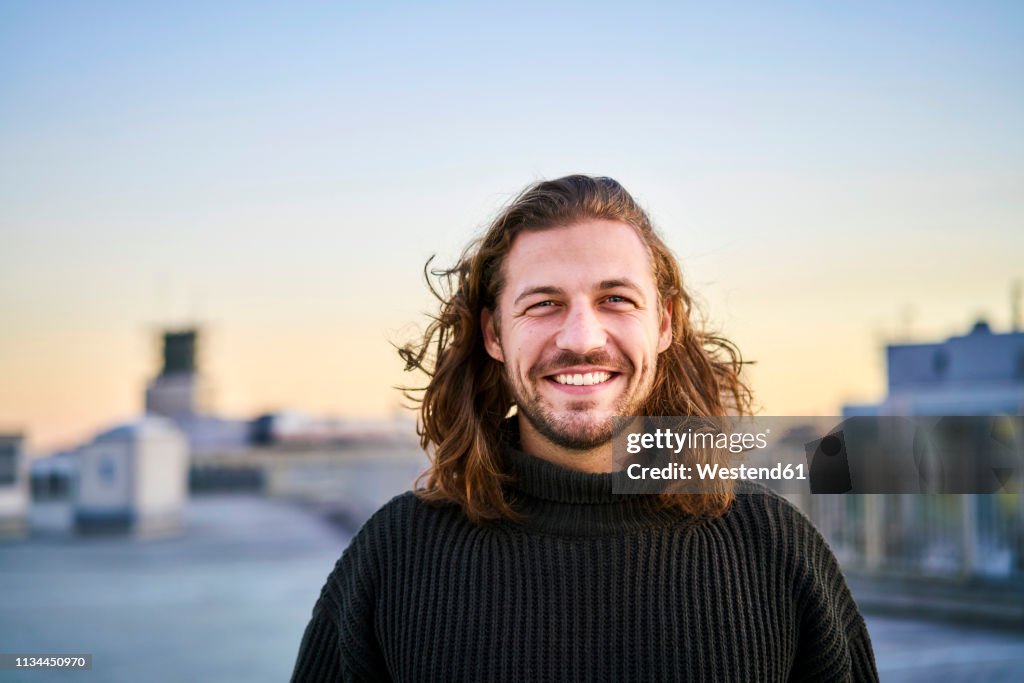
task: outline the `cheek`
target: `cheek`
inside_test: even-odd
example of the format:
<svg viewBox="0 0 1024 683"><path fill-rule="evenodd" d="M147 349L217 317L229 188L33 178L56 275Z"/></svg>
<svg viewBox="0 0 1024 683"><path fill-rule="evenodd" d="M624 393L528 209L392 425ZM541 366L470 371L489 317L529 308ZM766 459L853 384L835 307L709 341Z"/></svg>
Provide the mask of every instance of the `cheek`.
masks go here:
<svg viewBox="0 0 1024 683"><path fill-rule="evenodd" d="M543 352L545 341L549 336L541 325L531 324L524 324L513 329L507 339L508 347L506 351L512 355L517 365L528 366L539 360Z"/></svg>
<svg viewBox="0 0 1024 683"><path fill-rule="evenodd" d="M629 318L616 326L616 337L620 342L620 350L631 358L639 359L648 358L653 355L657 355L657 348L660 330L656 325L645 319Z"/></svg>

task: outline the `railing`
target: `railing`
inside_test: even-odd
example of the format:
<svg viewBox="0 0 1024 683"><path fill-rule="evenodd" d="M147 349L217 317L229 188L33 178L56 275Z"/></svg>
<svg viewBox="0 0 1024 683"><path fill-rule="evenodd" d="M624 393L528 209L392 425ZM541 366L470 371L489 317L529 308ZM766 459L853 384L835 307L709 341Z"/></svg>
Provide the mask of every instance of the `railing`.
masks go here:
<svg viewBox="0 0 1024 683"><path fill-rule="evenodd" d="M818 495L805 495L796 501L814 522L845 567L872 573L909 576L964 579L980 578L997 581L1019 582L1024 576L1024 496L1017 494L955 495L893 494L859 495Z"/></svg>

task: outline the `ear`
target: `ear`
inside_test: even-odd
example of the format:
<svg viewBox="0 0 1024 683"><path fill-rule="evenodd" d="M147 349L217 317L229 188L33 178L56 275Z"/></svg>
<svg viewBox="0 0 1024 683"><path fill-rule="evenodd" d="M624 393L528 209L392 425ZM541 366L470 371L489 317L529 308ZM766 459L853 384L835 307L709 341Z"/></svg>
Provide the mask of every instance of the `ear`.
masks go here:
<svg viewBox="0 0 1024 683"><path fill-rule="evenodd" d="M481 313L481 325L484 341L485 348L488 354L497 361L504 363L504 357L496 327L493 313L490 309L484 308Z"/></svg>
<svg viewBox="0 0 1024 683"><path fill-rule="evenodd" d="M661 317L657 350L659 354L665 351L670 347L672 340L672 323L673 301L671 298L667 298L661 313Z"/></svg>

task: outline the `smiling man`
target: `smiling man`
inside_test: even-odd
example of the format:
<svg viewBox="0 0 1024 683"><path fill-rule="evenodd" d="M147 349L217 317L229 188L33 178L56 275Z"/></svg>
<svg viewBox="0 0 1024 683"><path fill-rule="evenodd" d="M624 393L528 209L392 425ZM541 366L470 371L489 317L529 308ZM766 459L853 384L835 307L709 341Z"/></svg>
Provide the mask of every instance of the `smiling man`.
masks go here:
<svg viewBox="0 0 1024 683"><path fill-rule="evenodd" d="M658 355L671 344L671 299L661 300L655 284L647 249L635 229L620 221L585 219L567 226L523 232L515 241L504 265L504 282L493 308L484 308L481 317L485 348L490 356L505 366L505 372L519 415L521 445L525 451L569 468L592 472L609 472L612 416L637 414L653 386Z"/></svg>
<svg viewBox="0 0 1024 683"><path fill-rule="evenodd" d="M697 325L678 264L634 199L614 179L571 176L530 186L510 203L452 269L436 273L448 287L436 291L442 306L420 340L400 350L408 368L424 370L429 380L420 397L420 438L432 461L417 490L393 499L367 522L341 557L322 589L300 646L293 681L362 680L451 681L615 680L877 681L869 635L831 551L806 519L784 500L763 490L723 488L688 494L616 495L612 489L612 416L718 416L748 412L750 397L735 347Z"/></svg>

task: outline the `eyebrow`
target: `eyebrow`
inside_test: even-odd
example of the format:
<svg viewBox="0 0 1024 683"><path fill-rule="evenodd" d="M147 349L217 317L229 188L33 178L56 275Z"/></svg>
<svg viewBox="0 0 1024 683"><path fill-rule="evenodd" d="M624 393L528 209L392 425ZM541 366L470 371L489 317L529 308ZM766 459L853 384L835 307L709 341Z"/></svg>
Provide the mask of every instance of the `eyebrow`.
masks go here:
<svg viewBox="0 0 1024 683"><path fill-rule="evenodd" d="M638 285L628 278L618 278L601 281L597 286L598 291L620 288L625 288L634 292L643 300L644 298L642 289ZM530 296L539 294L552 295L564 295L564 290L560 288L552 286L536 286L528 288L519 294L514 301L512 305L518 305L520 301Z"/></svg>
<svg viewBox="0 0 1024 683"><path fill-rule="evenodd" d="M620 278L618 279L604 280L599 285L599 290L603 290L621 288L629 289L636 293L641 299L644 299L643 292L639 285L627 278Z"/></svg>
<svg viewBox="0 0 1024 683"><path fill-rule="evenodd" d="M563 289L552 286L536 286L525 290L514 300L513 304L518 305L521 300L530 296L538 294L557 295L565 294Z"/></svg>

